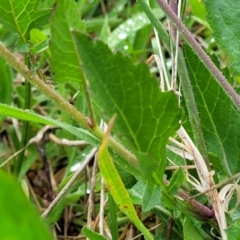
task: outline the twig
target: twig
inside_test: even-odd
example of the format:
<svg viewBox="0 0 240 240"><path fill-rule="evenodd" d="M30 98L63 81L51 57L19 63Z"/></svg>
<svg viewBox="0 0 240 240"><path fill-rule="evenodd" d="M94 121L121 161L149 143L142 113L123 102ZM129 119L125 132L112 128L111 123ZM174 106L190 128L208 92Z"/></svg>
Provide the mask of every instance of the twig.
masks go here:
<svg viewBox="0 0 240 240"><path fill-rule="evenodd" d="M88 200L88 205L87 222L87 226L88 228L92 228L92 223L94 208L94 198L96 181L97 166L98 168L97 161L97 157L95 156L93 167L91 179L90 190L90 192Z"/></svg>
<svg viewBox="0 0 240 240"><path fill-rule="evenodd" d="M240 177L240 173L238 173L230 177L229 178L222 181L210 188L205 191L201 192L190 197L188 198L191 199L195 198L203 194L209 193L210 192L214 190L215 189L217 189L227 184Z"/></svg>
<svg viewBox="0 0 240 240"><path fill-rule="evenodd" d="M105 195L105 190L104 186L105 186L103 177L101 177L101 186L100 199L100 203L99 218L99 231L102 236L104 233L104 211L105 203L104 205L105 199L104 201Z"/></svg>

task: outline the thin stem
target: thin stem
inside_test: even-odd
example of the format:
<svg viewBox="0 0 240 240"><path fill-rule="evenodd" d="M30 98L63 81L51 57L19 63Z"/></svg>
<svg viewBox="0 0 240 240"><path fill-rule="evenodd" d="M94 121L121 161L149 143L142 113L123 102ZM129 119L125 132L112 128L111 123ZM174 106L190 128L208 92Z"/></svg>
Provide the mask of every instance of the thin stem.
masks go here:
<svg viewBox="0 0 240 240"><path fill-rule="evenodd" d="M223 88L231 97L237 106L240 107L240 98L238 95L221 72L212 61L199 44L194 38L190 32L185 26L181 20L178 17L172 10L165 1L166 0L157 0L158 3L162 9L182 35L192 48L202 60L205 65L211 73L217 80L219 83Z"/></svg>
<svg viewBox="0 0 240 240"><path fill-rule="evenodd" d="M23 121L22 136L19 149L23 149L26 145L28 140L29 122L27 121ZM25 95L24 108L26 109L30 109L30 105L31 105L30 101L31 97L31 83L29 82L25 79ZM19 178L19 176L21 169L24 157L25 150L21 151L17 160L15 164L15 170L14 168L15 175ZM25 55L25 63L26 63L29 68L31 64L27 55L26 53ZM21 179L17 179L19 180Z"/></svg>
<svg viewBox="0 0 240 240"><path fill-rule="evenodd" d="M13 54L0 42L0 56L7 62L15 69L26 79L33 85L37 87L40 91L58 104L61 108L62 109L66 110L70 116L88 130L92 129L91 128L91 123L89 119L82 114L73 106L68 102L60 95L46 84L45 82L36 75L26 66Z"/></svg>
<svg viewBox="0 0 240 240"><path fill-rule="evenodd" d="M189 77L184 58L181 50L179 47L178 62L178 73L182 82L182 87L185 98L186 105L188 112L191 125L196 145L204 159L209 169L209 163L208 156L202 132L200 121L196 104L192 89L191 83ZM164 43L169 51L170 51L171 47L170 44L170 40L167 33L158 20L153 14L151 10L144 0L138 0L139 3L151 22L154 27L157 31L161 39ZM175 49L176 48L173 42L173 48Z"/></svg>
<svg viewBox="0 0 240 240"><path fill-rule="evenodd" d="M93 130L92 123L89 118L86 117L60 95L52 88L48 86L45 82L36 75L26 66L13 54L0 42L0 56L7 62L16 70L26 79L33 85L37 87L39 91L40 91L52 100L57 103L60 109L66 112L78 123L84 128L90 132L95 136L101 141L103 139L104 133L96 126ZM114 155L114 159L116 163L124 169L134 173L132 174L139 176L140 174L136 157L125 148L118 142L114 138L110 137L109 140L109 146L111 147L111 151ZM129 169L126 169L126 163Z"/></svg>
<svg viewBox="0 0 240 240"><path fill-rule="evenodd" d="M204 160L207 166L208 170L210 170L210 165L204 139L201 125L195 100L191 84L189 77L188 72L185 61L183 55L182 51L179 47L178 60L178 72L181 77L182 84L182 88L185 98L185 102L187 107L189 119L191 124L192 129L196 145Z"/></svg>
<svg viewBox="0 0 240 240"><path fill-rule="evenodd" d="M85 76L83 76L84 80L83 78L83 83L84 85L86 98L88 106L89 114L90 112L90 117L92 125L93 130L96 126L96 120L94 114L92 102L90 96L88 87L86 81Z"/></svg>
<svg viewBox="0 0 240 240"><path fill-rule="evenodd" d="M227 184L231 183L232 181L237 179L240 178L240 173L238 173L222 181L210 188L205 191L201 192L190 197L188 198L191 199L192 199L204 194L208 193L214 190L224 186Z"/></svg>
<svg viewBox="0 0 240 240"><path fill-rule="evenodd" d="M53 209L57 204L63 197L72 185L75 182L79 175L82 171L87 165L93 157L97 151L97 148L93 148L91 152L90 152L82 163L78 170L75 172L73 176L64 187L57 196L52 202L49 206L44 212L41 217L44 218L46 218Z"/></svg>

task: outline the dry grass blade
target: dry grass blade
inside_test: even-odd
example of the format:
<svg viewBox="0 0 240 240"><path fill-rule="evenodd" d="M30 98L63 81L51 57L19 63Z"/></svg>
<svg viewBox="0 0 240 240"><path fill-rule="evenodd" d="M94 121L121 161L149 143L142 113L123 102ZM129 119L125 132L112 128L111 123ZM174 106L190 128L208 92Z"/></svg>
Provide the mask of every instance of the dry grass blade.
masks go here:
<svg viewBox="0 0 240 240"><path fill-rule="evenodd" d="M79 175L86 166L90 161L97 151L97 148L93 148L89 154L87 156L79 168L74 174L72 177L65 186L56 197L49 206L44 212L41 217L44 218L46 218L48 215L53 209L61 199L66 193L78 177Z"/></svg>
<svg viewBox="0 0 240 240"><path fill-rule="evenodd" d="M228 184L223 187L219 193L219 196L222 203L223 203L225 212L228 212L229 214L233 213L236 209L240 202L240 186L238 185L239 177L235 184ZM235 206L231 209L229 211L229 203L233 196L236 191L236 198Z"/></svg>
<svg viewBox="0 0 240 240"><path fill-rule="evenodd" d="M178 132L179 137L181 138L185 145L186 145L191 148L191 152L194 157L194 160L198 174L201 184L202 189L205 191L211 188L216 185L215 184L213 178L213 172L209 172L205 162L203 158L191 139L183 127L181 127ZM206 194L211 202L212 205L214 210L215 214L223 240L227 240L227 236L225 231L227 227L224 209L223 203L222 203L219 195L216 189L215 189L210 192Z"/></svg>

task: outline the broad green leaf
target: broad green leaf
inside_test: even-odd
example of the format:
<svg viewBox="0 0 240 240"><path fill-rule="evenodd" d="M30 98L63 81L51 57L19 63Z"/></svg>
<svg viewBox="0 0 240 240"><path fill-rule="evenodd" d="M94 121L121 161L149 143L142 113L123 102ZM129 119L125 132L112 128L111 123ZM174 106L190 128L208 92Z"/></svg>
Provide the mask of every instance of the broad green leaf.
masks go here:
<svg viewBox="0 0 240 240"><path fill-rule="evenodd" d="M195 99L197 106L204 137L207 147L208 152L211 152L219 158L226 174L232 175L240 171L240 130L240 113L237 106L232 101L230 97L225 92L205 67L201 61L186 44L183 49L186 60L186 64L189 71L189 76L191 80Z"/></svg>
<svg viewBox="0 0 240 240"><path fill-rule="evenodd" d="M193 225L193 221L190 218L186 217L183 224L183 228L184 240L201 240L203 239L201 235L200 236L194 224Z"/></svg>
<svg viewBox="0 0 240 240"><path fill-rule="evenodd" d="M184 174L182 168L178 168L174 173L168 185L167 186L167 190L170 195L175 195L182 184L184 179Z"/></svg>
<svg viewBox="0 0 240 240"><path fill-rule="evenodd" d="M83 79L82 71L79 66L78 56L76 52L74 44L72 40L71 30L76 29L74 30L84 31L85 27L81 19L80 14L75 1L63 0L57 1L57 6L54 14L51 31L52 34L50 46L50 50L52 54L51 63L51 68L54 73L54 81L59 82L70 82L72 81L80 83Z"/></svg>
<svg viewBox="0 0 240 240"><path fill-rule="evenodd" d="M229 240L237 240L239 239L240 231L240 220L238 220L234 222L227 230L227 235Z"/></svg>
<svg viewBox="0 0 240 240"><path fill-rule="evenodd" d="M179 127L179 122L181 113L176 96L173 92L161 92L156 79L152 77L146 65L142 63L134 65L129 58L125 57L120 53L113 54L108 47L99 41L93 42L83 34L74 32L76 45L78 49L80 57L83 63L83 67L90 84L90 93L96 104L101 110L103 119L107 122L114 114L118 114L113 129L117 137L129 148L137 155L141 170L146 179L155 182L153 175L158 176L161 180L162 174L162 170L158 172L161 167L166 165L165 150L165 146L168 141L169 136L173 135Z"/></svg>
<svg viewBox="0 0 240 240"><path fill-rule="evenodd" d="M1 239L17 240L33 240L50 240L54 238L50 234L43 222L41 222L39 214L38 215L33 206L28 202L27 198L20 187L14 179L2 171L0 171L0 183L1 187L0 196L0 208L1 216L2 220L0 226L1 235Z"/></svg>
<svg viewBox="0 0 240 240"><path fill-rule="evenodd" d="M239 45L240 39L240 20L239 22L240 15L240 11L239 2L235 0L227 0L229 1L221 0L216 1L212 0L205 0L205 5L207 13L207 20L213 31L213 35L216 41L225 52L230 56L233 61L232 66L236 71L240 72L240 49Z"/></svg>
<svg viewBox="0 0 240 240"><path fill-rule="evenodd" d="M105 237L90 229L85 226L84 226L82 230L83 233L88 239L93 240L107 240L107 238L105 238Z"/></svg>
<svg viewBox="0 0 240 240"><path fill-rule="evenodd" d="M37 28L47 23L50 15L50 10L39 10L38 7L41 1L37 0L28 1L30 0L20 0L22 1L14 0L0 0L0 22L5 25L8 29L19 34L21 42L26 43L28 39L29 32L33 27Z"/></svg>
<svg viewBox="0 0 240 240"><path fill-rule="evenodd" d="M109 36L107 41L110 48L114 49L119 43L133 34L134 34L139 30L148 25L150 25L150 22L148 18L145 14L146 13L137 13L137 14L127 20L121 24L116 28L114 30ZM161 9L154 9L153 8L152 13L159 18L161 18L165 15L164 14Z"/></svg>
<svg viewBox="0 0 240 240"><path fill-rule="evenodd" d="M135 225L143 234L146 238L150 240L153 239L153 238L150 233L145 227L139 218L133 204L131 199L118 173L108 152L107 145L107 143L109 132L108 135L106 134L101 145L99 149L98 158L98 162L100 171L109 190L116 203L117 203L120 210L127 215L130 219Z"/></svg>
<svg viewBox="0 0 240 240"><path fill-rule="evenodd" d="M0 104L0 115L3 115L27 121L40 123L43 124L47 124L55 126L58 126L73 134L74 135L78 136L78 138L86 141L90 144L97 145L100 141L89 132L84 129L80 128L77 128L66 123L62 122L46 117L36 114L28 110L24 110L12 107L9 106L4 104Z"/></svg>
<svg viewBox="0 0 240 240"><path fill-rule="evenodd" d="M158 204L160 203L162 193L161 191L161 187L158 185L150 183L148 183L145 190L143 197L142 204L143 211L147 212L148 211L152 209Z"/></svg>

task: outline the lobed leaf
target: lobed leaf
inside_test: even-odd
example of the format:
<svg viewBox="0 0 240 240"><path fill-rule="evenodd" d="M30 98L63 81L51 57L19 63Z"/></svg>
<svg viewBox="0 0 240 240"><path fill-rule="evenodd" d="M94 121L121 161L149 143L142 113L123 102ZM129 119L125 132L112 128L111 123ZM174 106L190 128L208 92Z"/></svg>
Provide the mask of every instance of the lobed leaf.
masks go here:
<svg viewBox="0 0 240 240"><path fill-rule="evenodd" d="M66 0L59 0L57 3L57 7L55 11L54 16L52 23L51 34L52 34L50 48L52 54L51 63L51 68L54 73L54 81L59 82L72 82L72 81L80 83L83 79L81 68L79 67L79 63L78 56L76 52L74 44L72 40L72 36L70 31L73 29L81 31L85 31L85 27L81 19L79 11L75 2Z"/></svg>
<svg viewBox="0 0 240 240"><path fill-rule="evenodd" d="M213 35L216 41L227 54L231 57L233 61L232 66L236 71L240 72L240 20L239 22L240 14L240 6L238 1L234 0L227 0L229 1L221 0L216 1L210 0L205 0L205 5L207 13L207 20L213 31Z"/></svg>
<svg viewBox="0 0 240 240"><path fill-rule="evenodd" d="M137 155L141 169L147 180L155 182L157 177L162 178L163 171L157 172L164 167L166 163L165 152L165 146L168 141L169 136L173 135L179 127L179 122L181 113L176 96L173 92L161 92L156 79L152 77L146 65L142 63L134 65L129 58L125 57L120 53L113 54L108 47L99 41L93 42L83 34L75 32L73 34L85 72L90 84L90 93L97 106L100 108L102 117L107 123L114 114L118 115L113 130L117 137L129 148Z"/></svg>
<svg viewBox="0 0 240 240"><path fill-rule="evenodd" d="M205 140L208 152L214 153L220 160L226 174L231 175L240 171L240 148L239 150L240 142L240 113L237 106L233 102L231 98L225 92L209 72L201 61L186 44L183 49L186 59L186 63L189 73L197 106Z"/></svg>

